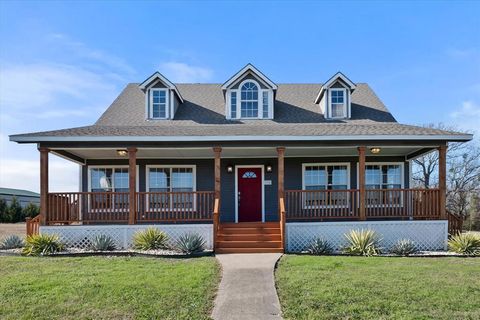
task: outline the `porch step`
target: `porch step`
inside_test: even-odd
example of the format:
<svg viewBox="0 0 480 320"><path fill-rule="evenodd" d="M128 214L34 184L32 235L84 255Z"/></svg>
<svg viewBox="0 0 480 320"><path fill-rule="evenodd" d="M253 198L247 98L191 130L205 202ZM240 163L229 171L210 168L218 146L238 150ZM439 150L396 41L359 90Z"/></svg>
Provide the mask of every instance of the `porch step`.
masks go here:
<svg viewBox="0 0 480 320"><path fill-rule="evenodd" d="M221 254L243 253L283 253L283 248L216 248L215 251L216 253Z"/></svg>
<svg viewBox="0 0 480 320"><path fill-rule="evenodd" d="M267 253L274 252L283 252L283 245L281 241L280 223L276 222L260 223L262 222L245 222L243 223L221 223L219 229L215 245L217 253L259 253L263 252Z"/></svg>

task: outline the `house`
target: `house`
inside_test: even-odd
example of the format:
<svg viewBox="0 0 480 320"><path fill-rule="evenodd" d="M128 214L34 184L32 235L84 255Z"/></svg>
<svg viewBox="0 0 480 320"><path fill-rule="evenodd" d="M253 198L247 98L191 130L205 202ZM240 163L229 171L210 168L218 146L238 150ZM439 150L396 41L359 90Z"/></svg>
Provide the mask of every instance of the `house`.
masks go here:
<svg viewBox="0 0 480 320"><path fill-rule="evenodd" d="M40 195L37 193L31 191L19 189L5 188L0 188L0 199L4 199L9 206L14 197L17 199L21 207L23 208L32 203L38 206L40 203Z"/></svg>
<svg viewBox="0 0 480 320"><path fill-rule="evenodd" d="M41 199L40 232L53 232L61 235L65 241L81 246L93 235L102 233L112 236L122 246L127 246L133 232L154 224L174 238L185 232L199 232L217 252L257 252L302 251L315 235L327 237L337 247L341 246L344 233L352 229L372 228L382 234L385 247L402 238L411 238L423 249L443 249L447 240L448 217L446 210L446 154L448 142L470 141L473 135L400 124L366 83L356 83L340 72L323 83L301 84L277 84L249 63L223 84L174 84L158 71L141 83L129 83L94 125L51 131L12 135L11 140L20 143L36 143L40 152L41 182ZM48 192L48 157L50 153L80 164L81 171L80 192ZM439 151L439 189L411 189L411 161L422 154Z"/></svg>

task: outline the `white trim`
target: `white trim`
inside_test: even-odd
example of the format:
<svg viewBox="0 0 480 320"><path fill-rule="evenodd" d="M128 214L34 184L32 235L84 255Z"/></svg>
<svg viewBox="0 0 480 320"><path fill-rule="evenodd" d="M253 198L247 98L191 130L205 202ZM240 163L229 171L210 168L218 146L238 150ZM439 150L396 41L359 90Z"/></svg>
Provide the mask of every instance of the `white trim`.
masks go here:
<svg viewBox="0 0 480 320"><path fill-rule="evenodd" d="M228 80L222 85L222 89L224 90L228 89L228 87L236 82L245 72L250 71L253 73L273 89L276 90L278 89L278 86L269 79L261 72L257 69L251 64L249 63Z"/></svg>
<svg viewBox="0 0 480 320"><path fill-rule="evenodd" d="M348 162L334 162L330 163L302 163L302 190L306 190L305 181L305 168L308 166L322 166L326 167L331 166L346 166L347 168L347 186L346 193L350 188L351 176L350 163ZM341 207L343 206L334 205L328 206L330 205L318 206L306 206L305 203L304 199L302 199L302 205L304 209L319 208L337 207ZM327 169L327 181L328 180L328 176L328 171ZM352 200L348 199L349 203ZM327 187L328 185L328 181L327 182ZM323 190L318 190L321 191Z"/></svg>
<svg viewBox="0 0 480 320"><path fill-rule="evenodd" d="M235 165L234 169L235 171L235 223L238 223L238 168L261 168L261 172L262 178L261 176L262 196L262 223L265 222L265 195L264 174L264 165Z"/></svg>
<svg viewBox="0 0 480 320"><path fill-rule="evenodd" d="M171 91L167 88L151 88L147 90L147 92L149 99L147 118L149 120L163 120L170 119L170 113L171 109L170 102L170 95L169 91ZM153 92L155 92L156 91L161 92L165 92L165 117L153 117Z"/></svg>
<svg viewBox="0 0 480 320"><path fill-rule="evenodd" d="M457 135L373 135L314 135L296 136L292 135L270 136L260 135L256 136L252 135L216 136L142 136L138 135L134 136L93 136L95 135L82 136L10 136L10 141L21 142L78 142L87 142L91 141L112 142L138 141L147 142L169 142L228 141L360 141L383 140L387 141L400 140L417 140L462 141L469 141L473 139L473 134Z"/></svg>
<svg viewBox="0 0 480 320"><path fill-rule="evenodd" d="M156 78L163 82L170 89L174 90L177 95L182 103L184 102L183 98L178 90L175 85L171 82L159 72L158 71L144 81L139 85L139 88L143 90L148 89L147 84L151 83L151 82Z"/></svg>
<svg viewBox="0 0 480 320"><path fill-rule="evenodd" d="M331 85L340 78L344 83L348 85L350 90L354 90L356 89L356 85L342 73L338 71L335 75L330 78L327 82L323 84L316 98L315 99L315 104L319 103L321 97L324 91L330 88Z"/></svg>
<svg viewBox="0 0 480 320"><path fill-rule="evenodd" d="M328 115L327 119L343 119L348 118L349 111L348 110L347 96L349 92L346 88L328 88L329 92L327 104L328 104ZM344 99L343 108L343 116L339 117L335 117L333 116L332 103L332 94L330 94L334 91L339 91L343 92L343 101Z"/></svg>
<svg viewBox="0 0 480 320"><path fill-rule="evenodd" d="M100 169L104 168L108 169L125 168L129 168L129 165L87 165L87 182L88 180L87 187L87 191L91 193L91 169ZM136 190L138 193L139 189L139 165L136 165Z"/></svg>

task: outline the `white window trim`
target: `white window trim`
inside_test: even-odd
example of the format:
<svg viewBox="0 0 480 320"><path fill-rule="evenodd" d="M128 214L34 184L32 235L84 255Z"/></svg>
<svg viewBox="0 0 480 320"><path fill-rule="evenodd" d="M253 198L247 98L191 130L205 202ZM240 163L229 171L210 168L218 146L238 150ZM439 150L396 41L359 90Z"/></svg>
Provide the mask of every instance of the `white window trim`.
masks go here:
<svg viewBox="0 0 480 320"><path fill-rule="evenodd" d="M350 163L348 162L343 162L339 163L302 163L302 190L306 190L305 179L305 171L307 166L346 166L347 168L347 186L346 193L350 188L351 175L350 172ZM303 194L302 199L302 203L303 209L326 208L344 208L349 206L352 199L348 199L348 203L347 206L329 205L313 206L309 206L305 205L305 194ZM323 190L318 190L321 191Z"/></svg>
<svg viewBox="0 0 480 320"><path fill-rule="evenodd" d="M237 89L228 89L226 96L227 103L226 104L226 118L231 120L240 119L250 120L259 119L273 119L273 103L274 105L273 96L273 89L263 89L257 81L253 79L244 79L239 85ZM243 85L248 82L252 82L257 86L258 90L258 96L257 100L258 108L258 112L257 117L241 117L241 89ZM268 117L263 117L263 95L264 91L268 93ZM236 116L234 119L231 115L232 108L231 101L231 96L232 92L236 92Z"/></svg>
<svg viewBox="0 0 480 320"><path fill-rule="evenodd" d="M399 165L401 173L400 172L401 178L401 188L399 189L405 189L405 185L404 181L405 179L404 162L365 162L365 166L370 165L377 165L381 166L386 165ZM399 195L401 196L400 200L400 204L396 205L389 205L385 204L377 205L366 205L367 208L384 207L401 207L404 205L403 196L403 192ZM357 161L357 175L356 184L357 190L359 187L359 166ZM411 171L409 171L409 175L411 178Z"/></svg>
<svg viewBox="0 0 480 320"><path fill-rule="evenodd" d="M145 169L146 179L146 188L147 192L152 192L150 191L149 176L149 172L151 168L167 168L171 170L173 168L191 168L193 177L192 181L193 187L193 191L191 192L196 192L196 165L165 165L146 165L146 171ZM144 197L146 202L145 205L148 211L158 212L165 211L165 209L150 209L149 204L148 197ZM196 194L194 194L193 201L193 209L181 209L184 211L196 211ZM171 207L170 205L169 211L175 211L175 208L173 208L173 201L170 201ZM167 192L173 192L169 191ZM171 189L171 185L170 188Z"/></svg>
<svg viewBox="0 0 480 320"><path fill-rule="evenodd" d="M264 165L235 165L235 169L234 167L235 173L235 223L238 223L238 213L239 215L238 208L238 169L241 168L260 168L261 170L261 190L262 194L261 198L262 204L262 223L265 222L265 193L264 172Z"/></svg>
<svg viewBox="0 0 480 320"><path fill-rule="evenodd" d="M125 168L129 169L129 165L88 165L88 171L87 178L88 184L87 188L88 192L92 192L91 185L91 170L94 169L112 169ZM90 207L90 201L88 201L88 211L91 212L113 212L111 211L118 212L123 212L126 210L120 209L107 209L103 210L101 209L91 210ZM137 164L136 169L136 188L135 192L139 192L139 167ZM115 194L114 188L114 184L112 187L112 194Z"/></svg>
<svg viewBox="0 0 480 320"><path fill-rule="evenodd" d="M148 91L148 111L147 115L148 119L153 120L161 120L170 119L170 114L171 110L170 103L170 98L169 89L167 88L150 88ZM166 98L165 104L166 104L165 108L165 112L166 116L164 117L153 117L153 92L155 92L156 91L164 91L165 93L165 100Z"/></svg>
<svg viewBox="0 0 480 320"><path fill-rule="evenodd" d="M329 88L328 93L328 114L330 119L344 119L349 117L348 106L349 102L349 98L347 97L347 93L348 93L346 88ZM342 91L344 95L344 103L343 112L344 112L343 116L339 117L334 117L332 111L332 92L334 92L335 91Z"/></svg>

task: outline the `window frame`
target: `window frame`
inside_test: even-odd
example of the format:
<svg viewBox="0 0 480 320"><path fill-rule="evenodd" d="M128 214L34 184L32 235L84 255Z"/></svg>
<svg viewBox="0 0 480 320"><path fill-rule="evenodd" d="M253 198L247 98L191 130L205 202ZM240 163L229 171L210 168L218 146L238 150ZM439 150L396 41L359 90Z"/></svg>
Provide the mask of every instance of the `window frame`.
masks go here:
<svg viewBox="0 0 480 320"><path fill-rule="evenodd" d="M226 118L230 120L240 120L242 119L249 120L260 119L258 120L267 119L273 119L273 89L264 89L260 86L259 82L253 79L245 79L240 83L236 89L228 89L226 96L227 103L226 114ZM242 101L241 96L241 89L243 85L248 82L252 82L257 86L258 90L258 95L257 99L258 111L257 117L241 117L241 105ZM263 98L265 92L268 96L267 112L268 116L263 118L264 113L264 109ZM232 93L236 93L236 104L235 113L236 117L232 117Z"/></svg>
<svg viewBox="0 0 480 320"><path fill-rule="evenodd" d="M92 189L92 169L113 169L111 170L120 169L129 169L129 165L88 165L87 176L87 192L92 193L96 193ZM112 208L108 209L91 209L91 203L92 202L88 201L88 212L100 212L105 211L122 212L126 210L120 209L115 209L112 205ZM139 167L137 164L136 169L136 188L135 192L138 192L139 188ZM114 185L115 181L112 181L112 191L109 191L115 196ZM112 197L112 203L114 203L114 197ZM109 192L108 190L103 192Z"/></svg>
<svg viewBox="0 0 480 320"><path fill-rule="evenodd" d="M165 120L170 118L170 98L169 89L167 88L150 88L148 91L148 119L153 120ZM153 114L153 92L161 92L161 91L165 92L165 117L154 117Z"/></svg>
<svg viewBox="0 0 480 320"><path fill-rule="evenodd" d="M348 118L348 112L347 93L347 89L345 88L330 88L328 94L328 98L329 118L332 119L343 119ZM344 98L343 107L343 116L339 117L337 117L333 116L333 103L332 101L333 97L332 93L336 91L344 92L343 93L343 100ZM337 104L339 103L334 103Z"/></svg>
<svg viewBox="0 0 480 320"><path fill-rule="evenodd" d="M338 163L302 163L302 191L306 191L305 179L305 175L306 167L312 166L316 166L318 167L323 166L326 168L330 166L346 166L347 170L347 184L346 193L350 188L351 177L350 162L340 162ZM350 206L351 200L348 194L347 205L306 205L305 193L303 193L302 199L302 203L303 209L327 208L344 208ZM326 186L328 187L328 180ZM324 189L326 191L329 189ZM328 168L327 173L328 175ZM321 191L323 190L318 190Z"/></svg>
<svg viewBox="0 0 480 320"><path fill-rule="evenodd" d="M381 167L389 165L399 165L400 169L400 177L401 185L400 189L405 189L405 163L396 161L397 162L365 162L365 167L369 165L377 165ZM400 200L399 204L380 204L376 205L374 204L366 205L367 208L384 207L404 207L403 191L400 194ZM358 181L359 168L358 161L357 164L357 177L356 181L357 189L359 188L359 179ZM365 190L374 190L376 189L367 189L366 184L365 185ZM409 171L409 176L411 176L411 171ZM378 190L386 190L382 188ZM383 185L383 182L380 183Z"/></svg>
<svg viewBox="0 0 480 320"><path fill-rule="evenodd" d="M154 168L155 169L166 169L164 168L170 169L170 178L172 173L172 169L177 168L188 168L192 169L192 182L193 186L192 191L194 194L193 199L193 203L192 208L182 209L182 211L196 211L196 196L195 192L197 191L196 180L196 165L174 165L162 164L160 165L146 165L145 172L146 177L145 181L146 183L145 188L146 192L150 193L155 191L150 191L150 169ZM174 207L172 199L168 200L170 205L168 209L158 208L150 208L149 196L145 196L145 201L146 201L145 205L148 211L157 212L166 211L164 210L171 211L177 211L178 209ZM169 193L173 192L170 184L169 186Z"/></svg>

